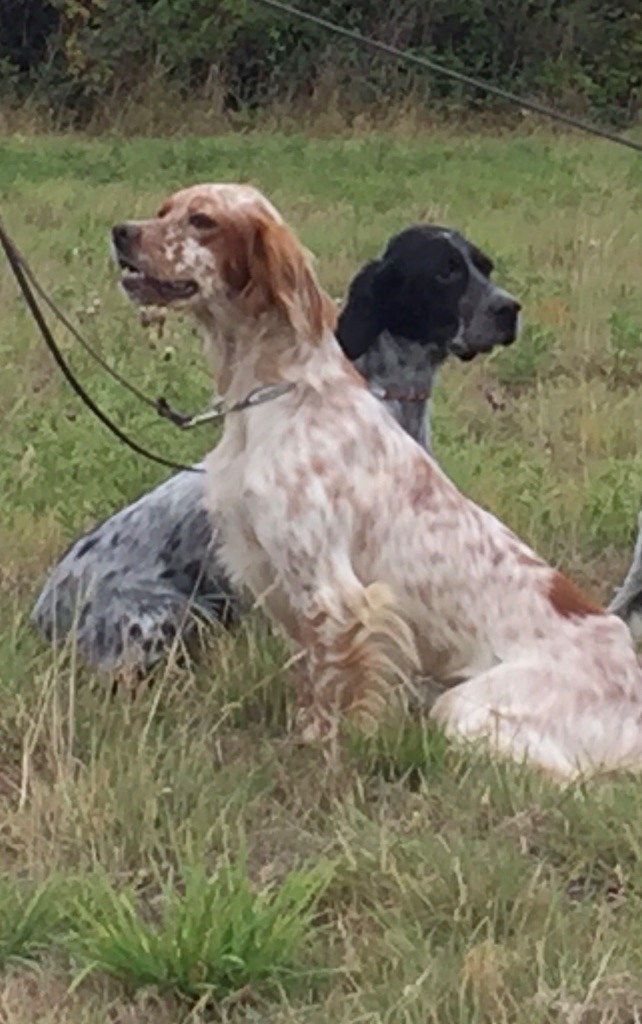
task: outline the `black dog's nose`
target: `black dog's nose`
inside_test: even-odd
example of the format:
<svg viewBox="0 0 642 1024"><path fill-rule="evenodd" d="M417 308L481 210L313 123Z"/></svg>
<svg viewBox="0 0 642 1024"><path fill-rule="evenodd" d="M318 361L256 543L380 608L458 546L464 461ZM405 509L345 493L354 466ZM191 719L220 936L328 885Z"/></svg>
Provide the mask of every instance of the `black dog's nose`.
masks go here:
<svg viewBox="0 0 642 1024"><path fill-rule="evenodd" d="M123 222L112 227L112 238L115 246L120 249L125 249L139 238L140 234L140 227L134 223L128 222Z"/></svg>

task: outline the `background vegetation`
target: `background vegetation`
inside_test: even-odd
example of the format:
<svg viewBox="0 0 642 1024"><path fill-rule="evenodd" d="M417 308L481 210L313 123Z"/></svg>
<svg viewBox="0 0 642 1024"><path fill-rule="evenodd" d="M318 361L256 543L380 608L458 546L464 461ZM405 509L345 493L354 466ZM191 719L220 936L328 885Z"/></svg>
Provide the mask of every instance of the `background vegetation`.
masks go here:
<svg viewBox="0 0 642 1024"><path fill-rule="evenodd" d="M330 99L340 104L346 120L365 111L379 112L382 99L411 101L433 114L453 106L487 107L486 96L465 91L442 78L416 74L326 34L323 30L274 13L253 0L4 0L0 7L0 90L13 105L29 97L36 108L57 122L104 127L153 97L165 116L178 99L205 99L209 114L248 116L254 109L279 106L308 113L325 109ZM342 24L524 94L552 100L567 109L623 124L635 121L639 111L642 65L642 11L638 0L402 0L326 0L322 14ZM300 0L304 10L319 11L317 0Z"/></svg>

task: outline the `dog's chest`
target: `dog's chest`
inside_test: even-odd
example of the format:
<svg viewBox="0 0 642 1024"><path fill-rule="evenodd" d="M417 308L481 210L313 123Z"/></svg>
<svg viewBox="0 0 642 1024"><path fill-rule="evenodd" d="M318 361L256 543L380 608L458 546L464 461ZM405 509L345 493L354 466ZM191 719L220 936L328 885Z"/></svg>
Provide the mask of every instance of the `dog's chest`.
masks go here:
<svg viewBox="0 0 642 1024"><path fill-rule="evenodd" d="M224 434L217 446L210 452L205 461L206 482L205 495L205 502L210 512L221 518L225 518L232 506L238 503L247 459L247 437L242 423L238 420L230 425L226 424Z"/></svg>
<svg viewBox="0 0 642 1024"><path fill-rule="evenodd" d="M234 584L247 586L256 595L272 583L269 563L258 540L255 516L246 499L248 470L251 449L243 422L239 420L227 428L219 445L209 455L206 462L207 481L205 502L210 514L216 518L221 542L220 557Z"/></svg>

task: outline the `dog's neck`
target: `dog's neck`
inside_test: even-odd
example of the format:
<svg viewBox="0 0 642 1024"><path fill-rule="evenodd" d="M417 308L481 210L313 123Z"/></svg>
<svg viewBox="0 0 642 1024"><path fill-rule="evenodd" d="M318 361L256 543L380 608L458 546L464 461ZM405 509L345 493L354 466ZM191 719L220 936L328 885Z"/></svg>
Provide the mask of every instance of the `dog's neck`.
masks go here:
<svg viewBox="0 0 642 1024"><path fill-rule="evenodd" d="M267 315L246 324L226 324L224 317L210 318L208 314L199 316L203 334L205 355L216 380L218 393L229 404L242 400L254 389L283 379L283 364L288 361L288 355L297 351L294 332L286 328L271 315Z"/></svg>
<svg viewBox="0 0 642 1024"><path fill-rule="evenodd" d="M431 452L431 442L429 418L430 400L438 368L444 360L443 348L397 337L384 330L369 350L354 363L356 367L376 393L380 394L390 412L407 433L425 449Z"/></svg>
<svg viewBox="0 0 642 1024"><path fill-rule="evenodd" d="M345 375L346 365L334 336L330 331L313 344L299 338L292 327L284 323L283 318L269 312L246 323L226 324L223 318L209 319L199 316L204 336L204 350L217 384L218 395L229 405L244 400L252 390L283 381L297 382L304 380L308 386L320 389Z"/></svg>
<svg viewBox="0 0 642 1024"><path fill-rule="evenodd" d="M303 373L308 384L314 385L317 377L319 386L337 374L345 373L345 364L340 358L334 338L330 335L313 350L298 346L294 332L268 319L228 330L219 322L201 320L204 331L204 346L218 383L218 391L228 404L243 400L253 389L283 380L295 381ZM429 403L437 369L443 360L443 353L433 346L398 338L384 330L366 353L353 364L405 431L426 450L431 451L429 420Z"/></svg>

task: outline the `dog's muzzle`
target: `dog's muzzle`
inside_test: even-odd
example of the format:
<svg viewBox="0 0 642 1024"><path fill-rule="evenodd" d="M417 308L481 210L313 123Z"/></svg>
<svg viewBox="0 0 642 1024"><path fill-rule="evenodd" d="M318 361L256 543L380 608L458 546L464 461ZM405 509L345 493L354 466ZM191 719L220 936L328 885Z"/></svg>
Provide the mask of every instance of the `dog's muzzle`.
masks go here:
<svg viewBox="0 0 642 1024"><path fill-rule="evenodd" d="M198 286L195 281L184 279L172 280L151 276L141 269L136 258L136 248L141 239L141 229L136 223L125 222L114 226L111 234L113 250L117 263L123 272L121 284L127 295L133 300L144 305L166 305L190 298L198 292Z"/></svg>

